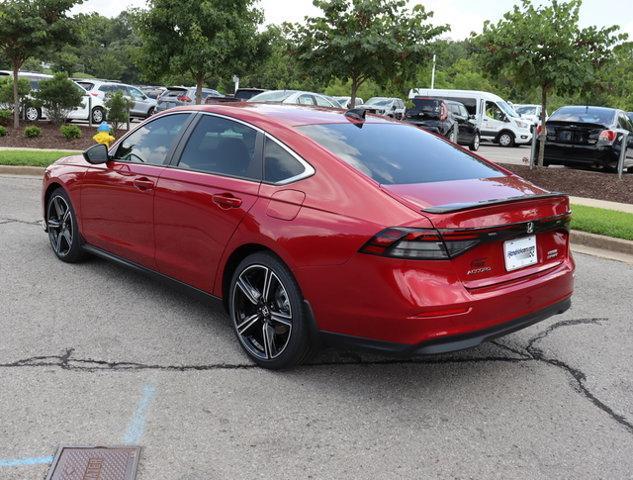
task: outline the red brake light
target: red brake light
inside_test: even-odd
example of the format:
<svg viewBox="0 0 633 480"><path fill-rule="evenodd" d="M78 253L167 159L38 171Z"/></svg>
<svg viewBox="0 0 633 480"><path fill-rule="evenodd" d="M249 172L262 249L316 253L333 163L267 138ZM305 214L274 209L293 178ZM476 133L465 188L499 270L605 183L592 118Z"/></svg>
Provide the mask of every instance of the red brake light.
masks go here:
<svg viewBox="0 0 633 480"><path fill-rule="evenodd" d="M89 92L90 94L91 95L95 97L98 97L99 96L98 92Z"/></svg>
<svg viewBox="0 0 633 480"><path fill-rule="evenodd" d="M615 141L617 137L617 132L616 132L612 130L602 130L599 136L599 140L605 141L611 143Z"/></svg>
<svg viewBox="0 0 633 480"><path fill-rule="evenodd" d="M187 102L187 103L191 102L191 98L185 95L181 95L177 97L177 100L183 102Z"/></svg>
<svg viewBox="0 0 633 480"><path fill-rule="evenodd" d="M542 125L538 125L536 129L536 135L539 136L542 132L543 128Z"/></svg>

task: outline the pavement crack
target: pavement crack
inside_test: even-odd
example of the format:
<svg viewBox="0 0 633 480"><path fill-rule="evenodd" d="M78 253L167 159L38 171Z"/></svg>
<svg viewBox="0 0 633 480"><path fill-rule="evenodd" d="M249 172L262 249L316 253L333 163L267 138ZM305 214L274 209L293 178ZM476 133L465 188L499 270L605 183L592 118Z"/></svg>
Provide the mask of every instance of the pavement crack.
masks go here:
<svg viewBox="0 0 633 480"><path fill-rule="evenodd" d="M28 221L19 219L11 218L0 218L0 225L10 224L15 223L29 225L39 226L43 225L41 220L35 221Z"/></svg>
<svg viewBox="0 0 633 480"><path fill-rule="evenodd" d="M594 395L586 385L587 376L583 371L568 364L563 361L553 357L547 357L543 350L537 347L537 343L544 339L553 332L558 329L571 326L582 325L598 325L609 319L603 318L590 318L584 319L566 320L553 324L530 340L526 348L527 352L533 359L561 369L565 371L572 377L574 382L573 388L587 399L595 406L607 414L615 421L627 429L629 433L633 434L633 423L624 416L618 413L611 407Z"/></svg>

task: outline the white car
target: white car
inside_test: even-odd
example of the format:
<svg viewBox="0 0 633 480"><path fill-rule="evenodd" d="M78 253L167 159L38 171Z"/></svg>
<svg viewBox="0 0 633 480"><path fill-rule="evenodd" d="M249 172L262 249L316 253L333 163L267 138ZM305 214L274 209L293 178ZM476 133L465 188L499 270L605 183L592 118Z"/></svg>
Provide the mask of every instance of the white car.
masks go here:
<svg viewBox="0 0 633 480"><path fill-rule="evenodd" d="M74 82L81 92L83 96L82 105L69 113L68 120L88 120L91 113L93 123L101 123L105 118L105 114L106 110L102 99L91 97L83 87ZM51 75L33 72L19 71L19 77L29 81L32 91L38 91L42 80L47 80L54 77ZM42 119L47 119L47 110L28 105L24 113L26 120L32 122ZM0 76L12 76L12 72L8 71L0 71Z"/></svg>
<svg viewBox="0 0 633 480"><path fill-rule="evenodd" d="M346 108L347 109L351 108L351 97L349 96L338 96L333 98L340 104L342 108ZM361 97L356 97L355 105L355 109L363 105L364 101Z"/></svg>
<svg viewBox="0 0 633 480"><path fill-rule="evenodd" d="M92 79L75 79L76 82L87 91L92 97L105 101L107 95L119 91L127 98L131 100L133 104L130 110L130 117L147 118L155 113L157 104L157 100L148 96L137 87L117 82Z"/></svg>
<svg viewBox="0 0 633 480"><path fill-rule="evenodd" d="M361 106L369 113L377 114L397 119L404 119L406 108L403 100L398 98L384 97L372 97Z"/></svg>
<svg viewBox="0 0 633 480"><path fill-rule="evenodd" d="M533 104L514 104L513 107L516 112L524 119L527 120L536 126L540 123L540 118L542 110L542 106ZM549 118L547 111L545 113L545 121Z"/></svg>
<svg viewBox="0 0 633 480"><path fill-rule="evenodd" d="M277 103L316 106L332 108L341 108L340 105L328 99L323 95L311 92L292 90L275 90L273 91L267 91L254 96L247 100L247 102L266 103Z"/></svg>

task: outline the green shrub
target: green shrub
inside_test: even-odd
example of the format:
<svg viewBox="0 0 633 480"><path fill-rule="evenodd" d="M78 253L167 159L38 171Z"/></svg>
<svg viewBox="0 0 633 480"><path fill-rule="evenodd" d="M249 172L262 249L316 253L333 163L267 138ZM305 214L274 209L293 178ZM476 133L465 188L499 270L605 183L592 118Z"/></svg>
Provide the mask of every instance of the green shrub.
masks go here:
<svg viewBox="0 0 633 480"><path fill-rule="evenodd" d="M77 139L81 138L82 134L81 130L78 126L74 125L61 125L60 131L64 137L68 140Z"/></svg>
<svg viewBox="0 0 633 480"><path fill-rule="evenodd" d="M0 125L8 125L13 116L13 114L11 110L5 109L0 109Z"/></svg>
<svg viewBox="0 0 633 480"><path fill-rule="evenodd" d="M4 126L0 126L0 137L3 137L7 135L7 130Z"/></svg>
<svg viewBox="0 0 633 480"><path fill-rule="evenodd" d="M66 73L56 73L52 79L40 81L40 88L35 95L41 106L47 110L47 115L54 124L58 125L63 123L68 117L71 111L82 105L85 92L67 77Z"/></svg>
<svg viewBox="0 0 633 480"><path fill-rule="evenodd" d="M35 138L40 137L42 129L36 126L29 126L25 128L24 133L27 138Z"/></svg>
<svg viewBox="0 0 633 480"><path fill-rule="evenodd" d="M105 102L105 106L107 109L107 120L112 123L113 129L115 132L124 124L129 120L129 112L133 105L133 102L125 97L121 91L117 91L112 94L108 94Z"/></svg>
<svg viewBox="0 0 633 480"><path fill-rule="evenodd" d="M13 78L8 76L0 79L0 104L9 105L14 105L13 88ZM18 78L18 98L19 102L32 91L29 81L23 78Z"/></svg>

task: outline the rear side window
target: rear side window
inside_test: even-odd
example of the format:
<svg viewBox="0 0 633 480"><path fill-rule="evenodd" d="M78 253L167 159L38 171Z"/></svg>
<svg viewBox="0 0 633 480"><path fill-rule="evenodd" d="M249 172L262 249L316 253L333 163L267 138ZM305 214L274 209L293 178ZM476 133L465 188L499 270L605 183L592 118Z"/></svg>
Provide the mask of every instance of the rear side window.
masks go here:
<svg viewBox="0 0 633 480"><path fill-rule="evenodd" d="M305 167L291 154L287 150L271 139L267 138L265 142L264 155L264 181L272 183L276 183L289 180L300 175L305 172Z"/></svg>
<svg viewBox="0 0 633 480"><path fill-rule="evenodd" d="M165 161L175 142L178 138L190 114L177 114L161 117L144 125L124 139L116 151L115 158L121 161L157 165L162 165Z"/></svg>
<svg viewBox="0 0 633 480"><path fill-rule="evenodd" d="M77 81L76 83L83 87L85 90L89 91L94 87L94 83L89 82Z"/></svg>
<svg viewBox="0 0 633 480"><path fill-rule="evenodd" d="M193 131L182 153L178 167L183 169L192 170L221 175L244 178L261 181L261 161L256 158L256 149L257 131L245 125L226 119L209 115L203 115Z"/></svg>
<svg viewBox="0 0 633 480"><path fill-rule="evenodd" d="M412 126L393 124L377 124L365 123L361 128L352 124L309 125L297 128L303 133L353 167L381 184L403 184L424 183L470 179L502 177L504 174L490 165L446 141Z"/></svg>

